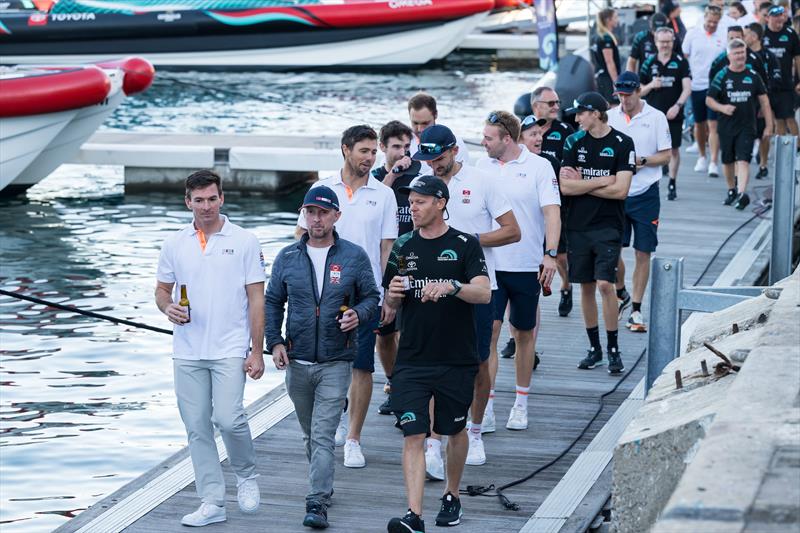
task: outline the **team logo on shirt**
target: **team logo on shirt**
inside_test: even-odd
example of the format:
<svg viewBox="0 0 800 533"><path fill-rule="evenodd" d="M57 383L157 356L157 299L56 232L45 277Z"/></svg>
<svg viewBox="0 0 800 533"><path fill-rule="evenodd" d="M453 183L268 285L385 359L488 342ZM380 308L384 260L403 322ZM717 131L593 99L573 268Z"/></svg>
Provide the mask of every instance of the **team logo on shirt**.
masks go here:
<svg viewBox="0 0 800 533"><path fill-rule="evenodd" d="M732 79L728 79L727 81L726 79L726 90L729 90L733 89L733 81Z"/></svg>
<svg viewBox="0 0 800 533"><path fill-rule="evenodd" d="M467 204L471 203L471 197L470 199L471 191L468 189L463 189L462 192L462 203Z"/></svg>
<svg viewBox="0 0 800 533"><path fill-rule="evenodd" d="M671 61L667 64L667 68L670 69L677 69L678 67L678 66L677 62L673 61Z"/></svg>
<svg viewBox="0 0 800 533"><path fill-rule="evenodd" d="M400 418L399 423L401 426L406 424L407 423L416 421L416 417L414 413L412 412L405 412Z"/></svg>
<svg viewBox="0 0 800 533"><path fill-rule="evenodd" d="M748 76L745 76L742 81L743 81L744 84L752 84L753 82L752 78Z"/></svg>
<svg viewBox="0 0 800 533"><path fill-rule="evenodd" d="M454 261L458 260L458 255L454 250L450 249L446 249L441 252L437 258L438 261Z"/></svg>
<svg viewBox="0 0 800 533"><path fill-rule="evenodd" d="M337 264L331 264L329 274L329 284L339 284L341 279L341 266Z"/></svg>
<svg viewBox="0 0 800 533"><path fill-rule="evenodd" d="M602 157L614 157L614 151L611 147L606 147L601 150L599 155Z"/></svg>
<svg viewBox="0 0 800 533"><path fill-rule="evenodd" d="M788 35L781 35L778 40L780 42L788 42L789 40Z"/></svg>
<svg viewBox="0 0 800 533"><path fill-rule="evenodd" d="M222 255L234 255L234 249L222 249Z"/></svg>
<svg viewBox="0 0 800 533"><path fill-rule="evenodd" d="M367 205L373 206L377 206L377 202L373 200L367 200Z"/></svg>
<svg viewBox="0 0 800 533"><path fill-rule="evenodd" d="M549 134L547 137L548 140L561 140L562 137L560 133L556 131Z"/></svg>
<svg viewBox="0 0 800 533"><path fill-rule="evenodd" d="M406 255L406 259L409 260L415 260L420 258L412 251L411 251Z"/></svg>

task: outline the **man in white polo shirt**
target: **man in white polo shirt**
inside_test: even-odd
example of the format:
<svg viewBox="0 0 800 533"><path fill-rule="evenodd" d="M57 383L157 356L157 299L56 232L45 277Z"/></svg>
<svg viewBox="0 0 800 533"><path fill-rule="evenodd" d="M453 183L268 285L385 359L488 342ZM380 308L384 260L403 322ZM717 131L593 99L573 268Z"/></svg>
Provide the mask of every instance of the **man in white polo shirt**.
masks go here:
<svg viewBox="0 0 800 533"><path fill-rule="evenodd" d="M632 232L635 255L635 264L633 276L632 310L626 326L633 332L647 332L641 310L641 304L648 281L651 255L656 249L660 208L659 181L662 175L661 167L670 162L672 143L668 121L663 113L642 100L639 76L635 73L627 71L620 75L615 83L615 90L622 104L608 112L608 124L613 128L629 136L634 142L636 157L636 172L633 177L625 204L625 216L623 240L623 247L630 246ZM625 266L620 253L616 287L618 292L625 290Z"/></svg>
<svg viewBox="0 0 800 533"><path fill-rule="evenodd" d="M516 399L505 428L524 431L528 425L527 401L534 364L535 350L533 334L536 322L540 284L549 287L556 269L557 250L560 234L560 197L558 183L552 167L546 159L532 153L523 145L517 144L521 127L518 119L510 113L503 111L493 111L485 122L482 142L488 155L478 160L477 167L496 177L510 202L521 229L521 241L494 249L497 284L498 288L493 295L495 310L493 333L493 345L497 342L507 304L510 308L509 319L515 341ZM491 366L493 384L497 373L496 348ZM493 418L494 414L488 408L485 417ZM544 268L540 277L540 264Z"/></svg>
<svg viewBox="0 0 800 533"><path fill-rule="evenodd" d="M348 128L342 135L341 147L344 158L344 166L338 175L319 180L312 187L325 185L333 190L339 199L341 216L334 226L340 237L361 246L368 254L377 285L381 286L383 272L394 241L398 237L397 204L393 190L371 176L370 171L374 165L377 151L377 133L368 125L358 125ZM353 367L353 375L350 388L349 419L345 412L336 435L336 445L344 445L344 466L352 468L363 468L366 464L360 444L362 430L372 393L372 374L374 370L374 354L379 320L374 320L359 325L357 337L357 352ZM384 305L380 314L380 323L390 323L394 318L394 312ZM305 215L301 210L296 233L298 239L306 230Z"/></svg>
<svg viewBox="0 0 800 533"><path fill-rule="evenodd" d="M159 258L155 299L158 308L173 324L173 358L175 389L180 413L186 429L198 495L202 502L198 510L183 517L182 525L202 526L226 520L225 503L225 483L214 437L214 425L220 430L238 486L238 502L242 512L251 513L257 510L260 500L252 438L243 404L245 373L255 380L263 375L264 295L264 261L257 238L219 214L224 201L219 175L203 169L186 178L186 205L194 214L193 222L172 235L164 242ZM185 289L189 307L178 305Z"/></svg>
<svg viewBox="0 0 800 533"><path fill-rule="evenodd" d="M434 175L442 179L448 187L450 200L446 209L449 216L447 222L450 227L476 236L482 247L492 288L496 289L493 248L515 242L520 239L520 229L508 201L500 189L500 184L494 177L458 161L458 148L456 138L450 129L442 125L433 125L422 132L418 151L412 156L416 160L426 161ZM481 436L484 413L489 397L491 385L489 361L493 321L493 306L489 304L475 304L474 315L480 363L474 386L474 397L471 408L471 424L469 430L469 449L465 464L482 465L487 461ZM441 454L441 437L432 431L426 450L426 468L429 478L444 479L444 466Z"/></svg>

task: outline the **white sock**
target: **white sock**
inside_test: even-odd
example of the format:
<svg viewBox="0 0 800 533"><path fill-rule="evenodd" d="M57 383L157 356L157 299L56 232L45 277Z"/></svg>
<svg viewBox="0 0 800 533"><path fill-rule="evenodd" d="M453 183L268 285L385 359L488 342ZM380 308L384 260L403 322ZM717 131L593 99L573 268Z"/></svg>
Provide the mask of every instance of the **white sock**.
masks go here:
<svg viewBox="0 0 800 533"><path fill-rule="evenodd" d="M442 444L440 440L431 438L427 438L427 449L432 451L439 455L441 454L441 446Z"/></svg>
<svg viewBox="0 0 800 533"><path fill-rule="evenodd" d="M485 413L493 413L493 404L495 396L495 392L494 389L491 389L489 395L488 401L486 406Z"/></svg>
<svg viewBox="0 0 800 533"><path fill-rule="evenodd" d="M471 437L476 438L480 438L481 436L481 424L477 424L473 422L470 426L469 431Z"/></svg>
<svg viewBox="0 0 800 533"><path fill-rule="evenodd" d="M527 410L528 395L529 393L530 387L524 387L516 386L516 397L514 407L523 409Z"/></svg>

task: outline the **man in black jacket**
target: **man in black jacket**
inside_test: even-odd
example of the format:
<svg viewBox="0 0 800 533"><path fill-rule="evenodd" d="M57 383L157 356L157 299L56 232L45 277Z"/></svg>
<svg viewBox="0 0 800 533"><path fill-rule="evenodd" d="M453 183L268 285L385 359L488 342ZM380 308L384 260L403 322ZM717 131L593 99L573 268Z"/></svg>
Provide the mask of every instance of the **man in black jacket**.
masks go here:
<svg viewBox="0 0 800 533"><path fill-rule="evenodd" d="M265 300L267 317L266 332L267 346L279 371L287 369L286 386L303 433L310 466L309 475L311 489L306 498L306 513L303 524L315 528L328 528L327 510L333 490L334 462L334 436L346 398L351 376L351 367L357 348L354 332L360 323L366 323L376 318L379 296L368 257L364 249L337 236L334 226L340 215L337 194L325 185L309 189L303 203L307 233L298 241L281 250L274 262ZM289 306L285 337L281 335L286 302Z"/></svg>

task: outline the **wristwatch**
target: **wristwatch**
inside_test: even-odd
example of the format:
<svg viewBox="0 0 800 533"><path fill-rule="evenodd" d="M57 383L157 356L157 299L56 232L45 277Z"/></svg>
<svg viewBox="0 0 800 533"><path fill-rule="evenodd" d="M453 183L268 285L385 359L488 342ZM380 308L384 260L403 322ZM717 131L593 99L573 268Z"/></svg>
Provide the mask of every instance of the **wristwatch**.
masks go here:
<svg viewBox="0 0 800 533"><path fill-rule="evenodd" d="M546 255L552 258L557 258L558 253L556 249L549 249L545 250L545 255Z"/></svg>
<svg viewBox="0 0 800 533"><path fill-rule="evenodd" d="M456 296L460 291L462 287L462 285L459 281L455 280L451 280L450 282L454 290L449 293L448 292L448 296Z"/></svg>
<svg viewBox="0 0 800 533"><path fill-rule="evenodd" d="M647 162L647 158L646 157L642 157L641 160L641 166L646 166Z"/></svg>

